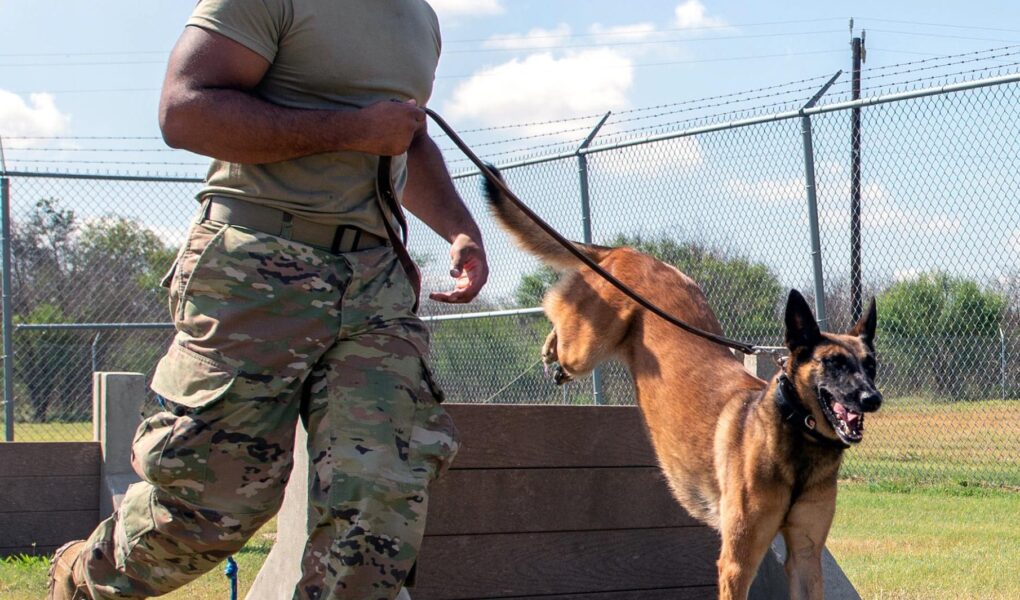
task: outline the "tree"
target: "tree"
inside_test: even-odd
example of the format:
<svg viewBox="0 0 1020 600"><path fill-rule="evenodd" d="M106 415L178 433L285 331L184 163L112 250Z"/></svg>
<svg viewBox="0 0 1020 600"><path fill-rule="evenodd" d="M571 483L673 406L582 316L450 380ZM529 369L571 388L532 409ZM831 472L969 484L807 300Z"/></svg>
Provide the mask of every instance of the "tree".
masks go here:
<svg viewBox="0 0 1020 600"><path fill-rule="evenodd" d="M536 271L524 275L514 293L515 301L518 306L527 308L539 306L546 292L555 284L559 277L558 272L546 265L541 265Z"/></svg>
<svg viewBox="0 0 1020 600"><path fill-rule="evenodd" d="M976 282L936 272L893 284L878 295L879 327L877 342L884 370L888 371L889 384L908 393L925 392L956 399L987 397L997 383L996 373L999 329L1009 301L1002 294L981 288Z"/></svg>
<svg viewBox="0 0 1020 600"><path fill-rule="evenodd" d="M31 408L31 418L38 423L50 419L51 405L55 408L54 413L77 420L83 417L70 400L87 391L87 385L83 387L81 380L75 380L73 354L76 350L73 335L66 331L49 332L33 330L24 332L20 335L16 353L17 359L14 363L16 377L24 385ZM15 315L15 324L54 324L67 322L67 317L59 307L46 303L37 305L28 315ZM85 405L86 414L89 407Z"/></svg>
<svg viewBox="0 0 1020 600"><path fill-rule="evenodd" d="M14 318L17 323L148 322L166 320L165 292L157 285L176 254L155 233L129 219L117 215L81 224L72 210L61 208L58 199L41 199L25 221L12 223L12 234ZM89 351L95 348L101 365L107 356L115 368L126 370L136 367L141 358L155 355L164 344L151 336L104 334L101 345L93 346L95 332L43 331L31 330L15 335L15 361L20 389L26 390L32 408L30 417L38 421L59 418L81 419L88 416L92 358Z"/></svg>
<svg viewBox="0 0 1020 600"><path fill-rule="evenodd" d="M165 317L165 292L158 286L161 278L169 268L175 256L175 250L167 246L155 233L124 217L114 216L90 222L82 227L76 246L75 261L76 271L91 274L82 281L90 295L104 300L80 307L76 312L79 319L86 321L102 321L112 319L123 321L153 321ZM137 293L126 294L122 293L110 294L108 290L132 290Z"/></svg>

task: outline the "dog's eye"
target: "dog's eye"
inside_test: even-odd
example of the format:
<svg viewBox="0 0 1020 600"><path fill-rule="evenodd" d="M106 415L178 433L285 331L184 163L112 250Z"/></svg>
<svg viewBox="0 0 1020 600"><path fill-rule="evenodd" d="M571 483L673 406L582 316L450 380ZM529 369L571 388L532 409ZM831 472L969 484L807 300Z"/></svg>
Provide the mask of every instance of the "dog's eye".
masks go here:
<svg viewBox="0 0 1020 600"><path fill-rule="evenodd" d="M827 369L834 370L845 370L849 364L845 356L839 355L834 355L825 358L823 361Z"/></svg>
<svg viewBox="0 0 1020 600"><path fill-rule="evenodd" d="M873 357L869 356L862 361L862 366L865 372L870 379L874 380L877 374L877 365L876 361Z"/></svg>

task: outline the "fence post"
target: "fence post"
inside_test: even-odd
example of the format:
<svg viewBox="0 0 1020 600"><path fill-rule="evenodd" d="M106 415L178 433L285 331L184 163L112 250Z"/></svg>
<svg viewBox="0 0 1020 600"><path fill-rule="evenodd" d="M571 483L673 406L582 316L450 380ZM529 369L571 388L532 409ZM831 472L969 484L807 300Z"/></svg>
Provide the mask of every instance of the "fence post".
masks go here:
<svg viewBox="0 0 1020 600"><path fill-rule="evenodd" d="M817 204L816 187L811 117L803 112L814 106L840 75L843 71L839 71L801 108L801 116L805 169L805 180L807 196L809 225L810 229L812 262L814 275L814 286L816 309L816 317L820 328L824 331L828 329L827 317L825 307L824 289Z"/></svg>
<svg viewBox="0 0 1020 600"><path fill-rule="evenodd" d="M134 435L141 421L141 406L145 395L145 376L140 373L114 372L94 372L93 377L93 437L101 446L101 459L100 516L105 519L118 506L129 485L140 480L131 465L131 447Z"/></svg>
<svg viewBox="0 0 1020 600"><path fill-rule="evenodd" d="M580 145L576 151L578 166L580 188L583 236L583 242L587 244L592 243L590 197L587 156L584 152L588 147L602 127L611 115L611 110L604 115ZM593 395L594 404L600 405L605 403L601 367L596 367L592 373Z"/></svg>
<svg viewBox="0 0 1020 600"><path fill-rule="evenodd" d="M851 190L850 233L851 279L850 284L851 302L851 323L856 323L861 317L863 310L863 301L861 263L861 109L856 105L851 111ZM865 60L864 41L864 31L861 36L852 38L852 100L859 100L861 95L861 63Z"/></svg>
<svg viewBox="0 0 1020 600"><path fill-rule="evenodd" d="M9 442L14 441L14 416L13 393L14 368L13 361L13 320L11 296L11 250L10 237L11 233L10 180L7 176L0 179L0 212L2 212L2 240L0 244L2 248L2 316L3 332L2 336L3 368L4 383L3 388L3 396L5 423L5 441Z"/></svg>

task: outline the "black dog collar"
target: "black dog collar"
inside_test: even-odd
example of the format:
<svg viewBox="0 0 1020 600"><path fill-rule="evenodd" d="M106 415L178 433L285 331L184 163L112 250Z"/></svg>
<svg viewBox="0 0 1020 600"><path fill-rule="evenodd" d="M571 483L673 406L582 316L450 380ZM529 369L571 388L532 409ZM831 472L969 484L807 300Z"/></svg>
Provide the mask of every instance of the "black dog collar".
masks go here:
<svg viewBox="0 0 1020 600"><path fill-rule="evenodd" d="M801 407L799 403L792 399L797 397L796 390L785 374L779 374L774 399L784 421L793 423L821 445L838 449L845 449L851 446L838 439L828 438L817 431L817 422L813 415Z"/></svg>

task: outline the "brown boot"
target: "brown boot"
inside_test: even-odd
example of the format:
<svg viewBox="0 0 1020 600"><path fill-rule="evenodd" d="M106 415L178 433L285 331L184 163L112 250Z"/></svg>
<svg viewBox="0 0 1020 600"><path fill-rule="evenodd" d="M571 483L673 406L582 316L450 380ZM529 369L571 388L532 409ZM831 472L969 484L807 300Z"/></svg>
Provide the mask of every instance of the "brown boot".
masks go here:
<svg viewBox="0 0 1020 600"><path fill-rule="evenodd" d="M82 571L83 565L80 560L86 542L82 539L68 543L57 549L54 555L49 572L49 589L47 600L91 600L85 584Z"/></svg>

